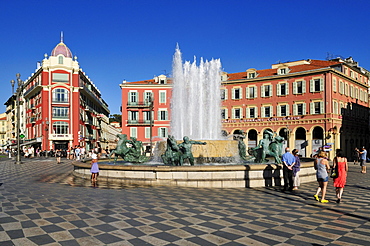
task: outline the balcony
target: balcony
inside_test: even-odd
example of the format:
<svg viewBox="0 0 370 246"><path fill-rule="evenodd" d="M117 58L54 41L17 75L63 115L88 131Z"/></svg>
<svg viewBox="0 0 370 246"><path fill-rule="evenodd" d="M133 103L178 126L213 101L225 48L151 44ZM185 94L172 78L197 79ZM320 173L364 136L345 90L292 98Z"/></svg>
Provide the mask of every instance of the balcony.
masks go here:
<svg viewBox="0 0 370 246"><path fill-rule="evenodd" d="M128 120L127 123L127 125L131 125L132 127L132 125L143 126L149 126L150 124L150 120ZM152 122L153 124L153 121Z"/></svg>
<svg viewBox="0 0 370 246"><path fill-rule="evenodd" d="M49 136L49 140L73 140L73 138L72 134L50 134Z"/></svg>
<svg viewBox="0 0 370 246"><path fill-rule="evenodd" d="M31 117L30 119L30 123L35 124L36 122L36 117Z"/></svg>
<svg viewBox="0 0 370 246"><path fill-rule="evenodd" d="M127 104L127 108L149 108L151 105L151 103L147 101L143 101L139 102L128 102Z"/></svg>

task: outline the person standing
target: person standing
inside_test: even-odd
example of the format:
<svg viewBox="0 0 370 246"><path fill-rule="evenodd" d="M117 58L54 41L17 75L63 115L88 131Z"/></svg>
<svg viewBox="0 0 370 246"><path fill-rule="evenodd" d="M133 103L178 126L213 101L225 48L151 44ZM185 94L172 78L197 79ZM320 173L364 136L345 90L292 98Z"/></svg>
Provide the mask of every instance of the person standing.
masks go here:
<svg viewBox="0 0 370 246"><path fill-rule="evenodd" d="M356 146L353 152L353 159L354 165L358 164L359 162L359 150Z"/></svg>
<svg viewBox="0 0 370 246"><path fill-rule="evenodd" d="M325 199L327 186L328 182L328 171L330 168L329 163L328 165L328 160L326 159L327 155L325 151L322 151L318 153L318 157L315 161L314 163L314 167L316 171L316 175L319 186L315 195L314 196L316 200L321 202L322 203L328 203L329 201ZM318 196L320 192L322 193L321 200L320 200Z"/></svg>
<svg viewBox="0 0 370 246"><path fill-rule="evenodd" d="M296 159L294 155L291 152L290 154L290 149L287 147L285 150L285 152L282 157L283 167L284 186L284 190L290 189L288 190L293 190L293 167L295 164Z"/></svg>
<svg viewBox="0 0 370 246"><path fill-rule="evenodd" d="M298 186L300 186L299 172L300 170L300 159L298 154L298 150L296 149L295 148L292 152L292 153L295 157L295 164L293 166L293 190L298 190Z"/></svg>
<svg viewBox="0 0 370 246"><path fill-rule="evenodd" d="M97 180L97 178L99 174L98 160L98 156L93 150L92 156L91 154L92 159L91 164L91 171L90 169L91 175L91 180L94 182L98 181Z"/></svg>
<svg viewBox="0 0 370 246"><path fill-rule="evenodd" d="M57 162L57 164L60 164L61 162L62 153L60 149L56 149L55 155Z"/></svg>
<svg viewBox="0 0 370 246"><path fill-rule="evenodd" d="M337 149L336 152L336 156L333 161L333 168L335 168L337 173L337 177L335 178L334 179L334 184L333 184L336 189L336 193L337 201L335 202L340 203L341 201L343 192L346 181L348 169L348 165L346 157L345 157L343 152L341 149Z"/></svg>
<svg viewBox="0 0 370 246"><path fill-rule="evenodd" d="M364 148L366 147L362 147L361 151L359 151L360 157L360 163L361 169L361 173L365 174L366 172L366 166L367 150Z"/></svg>

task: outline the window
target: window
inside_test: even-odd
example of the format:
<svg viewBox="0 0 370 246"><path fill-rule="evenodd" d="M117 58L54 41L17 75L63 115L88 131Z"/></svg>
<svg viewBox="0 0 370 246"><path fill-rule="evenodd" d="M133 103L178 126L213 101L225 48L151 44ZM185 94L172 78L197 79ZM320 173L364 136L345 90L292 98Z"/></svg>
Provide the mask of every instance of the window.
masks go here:
<svg viewBox="0 0 370 246"><path fill-rule="evenodd" d="M289 114L289 105L278 105L278 110L277 112L278 116L288 116Z"/></svg>
<svg viewBox="0 0 370 246"><path fill-rule="evenodd" d="M233 88L232 99L241 99L242 97L242 92L241 88Z"/></svg>
<svg viewBox="0 0 370 246"><path fill-rule="evenodd" d="M278 75L284 75L288 73L289 73L290 69L287 67L282 67L284 68L279 68L277 71Z"/></svg>
<svg viewBox="0 0 370 246"><path fill-rule="evenodd" d="M131 91L130 90L129 95L128 101L131 103L136 103L138 102L138 98L137 93L136 91Z"/></svg>
<svg viewBox="0 0 370 246"><path fill-rule="evenodd" d="M65 107L53 107L53 118L68 118L68 116L69 108Z"/></svg>
<svg viewBox="0 0 370 246"><path fill-rule="evenodd" d="M323 114L324 112L324 103L322 102L311 102L310 104L311 110L311 114Z"/></svg>
<svg viewBox="0 0 370 246"><path fill-rule="evenodd" d="M233 108L233 117L231 118L236 119L241 119L242 117L242 113L240 108Z"/></svg>
<svg viewBox="0 0 370 246"><path fill-rule="evenodd" d="M128 120L131 121L137 121L138 119L138 111L128 111Z"/></svg>
<svg viewBox="0 0 370 246"><path fill-rule="evenodd" d="M226 109L221 109L221 119L227 119L228 117L228 110Z"/></svg>
<svg viewBox="0 0 370 246"><path fill-rule="evenodd" d="M163 127L159 127L161 128L158 128L158 136L161 137L166 138L168 135L168 129Z"/></svg>
<svg viewBox="0 0 370 246"><path fill-rule="evenodd" d="M160 91L159 94L159 103L165 104L166 102L166 91Z"/></svg>
<svg viewBox="0 0 370 246"><path fill-rule="evenodd" d="M58 121L53 123L53 130L54 134L68 134L68 124L67 122L59 121Z"/></svg>
<svg viewBox="0 0 370 246"><path fill-rule="evenodd" d="M56 88L58 89L54 89L52 95L52 102L57 103L68 103L69 101L69 94L67 90L62 88Z"/></svg>
<svg viewBox="0 0 370 246"><path fill-rule="evenodd" d="M221 100L227 100L228 99L227 94L227 89L221 89Z"/></svg>
<svg viewBox="0 0 370 246"><path fill-rule="evenodd" d="M317 79L312 79L310 82L310 92L319 92L324 90L324 88L323 79L319 78Z"/></svg>
<svg viewBox="0 0 370 246"><path fill-rule="evenodd" d="M293 115L306 115L306 104L304 103L297 103L293 105Z"/></svg>
<svg viewBox="0 0 370 246"><path fill-rule="evenodd" d="M272 85L262 85L261 88L261 97L271 97L272 95Z"/></svg>
<svg viewBox="0 0 370 246"><path fill-rule="evenodd" d="M58 58L58 62L59 64L63 64L63 56L59 56Z"/></svg>
<svg viewBox="0 0 370 246"><path fill-rule="evenodd" d="M257 108L255 107L248 107L246 110L246 118L256 118L257 116Z"/></svg>
<svg viewBox="0 0 370 246"><path fill-rule="evenodd" d="M333 101L333 114L338 114L339 110L338 112L338 102L337 101Z"/></svg>
<svg viewBox="0 0 370 246"><path fill-rule="evenodd" d="M336 92L337 90L337 82L335 78L333 78L332 84L332 88L333 92Z"/></svg>
<svg viewBox="0 0 370 246"><path fill-rule="evenodd" d="M143 136L147 139L150 139L150 129L151 131L150 127L145 127L145 136Z"/></svg>
<svg viewBox="0 0 370 246"><path fill-rule="evenodd" d="M61 73L53 73L52 76L52 82L57 82L68 83L69 81L69 74Z"/></svg>
<svg viewBox="0 0 370 246"><path fill-rule="evenodd" d="M161 121L165 120L168 120L168 114L167 110L159 110L158 113L158 120L163 120Z"/></svg>
<svg viewBox="0 0 370 246"><path fill-rule="evenodd" d="M148 106L150 102L153 98L152 95L152 92L150 91L145 91L144 94L144 101Z"/></svg>
<svg viewBox="0 0 370 246"><path fill-rule="evenodd" d="M288 83L281 83L277 84L277 95L280 96L288 95L288 90L289 86Z"/></svg>
<svg viewBox="0 0 370 246"><path fill-rule="evenodd" d="M261 109L261 116L264 117L272 117L273 113L272 110L272 106L263 106Z"/></svg>
<svg viewBox="0 0 370 246"><path fill-rule="evenodd" d="M153 114L153 112L149 111L143 111L143 117L144 121L149 121L150 123L150 114L151 112L153 116ZM152 116L152 121L153 119L153 118Z"/></svg>
<svg viewBox="0 0 370 246"><path fill-rule="evenodd" d="M255 78L256 77L256 73L255 72L251 72L248 74L248 78L251 79Z"/></svg>
<svg viewBox="0 0 370 246"><path fill-rule="evenodd" d="M137 138L137 128L135 127L131 127L130 130L130 137L134 137Z"/></svg>
<svg viewBox="0 0 370 246"><path fill-rule="evenodd" d="M251 98L249 99L256 98L257 98L257 86L250 86L246 88L246 98Z"/></svg>
<svg viewBox="0 0 370 246"><path fill-rule="evenodd" d="M341 81L339 81L339 92L340 94L344 94L344 83Z"/></svg>
<svg viewBox="0 0 370 246"><path fill-rule="evenodd" d="M293 82L293 94L301 94L306 93L306 83L303 79L302 81L297 81Z"/></svg>

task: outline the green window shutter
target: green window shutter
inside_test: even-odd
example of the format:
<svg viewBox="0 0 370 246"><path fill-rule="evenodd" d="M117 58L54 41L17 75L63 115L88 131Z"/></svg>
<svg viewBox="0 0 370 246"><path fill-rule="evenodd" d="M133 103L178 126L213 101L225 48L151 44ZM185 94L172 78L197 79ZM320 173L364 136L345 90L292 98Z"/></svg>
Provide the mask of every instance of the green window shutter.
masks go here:
<svg viewBox="0 0 370 246"><path fill-rule="evenodd" d="M312 101L310 104L310 114L314 114L314 104Z"/></svg>
<svg viewBox="0 0 370 246"><path fill-rule="evenodd" d="M269 96L272 97L273 95L273 86L271 85L269 85L269 93L270 91Z"/></svg>
<svg viewBox="0 0 370 246"><path fill-rule="evenodd" d="M228 99L228 89L225 89L225 100Z"/></svg>
<svg viewBox="0 0 370 246"><path fill-rule="evenodd" d="M310 80L310 92L314 92L314 80Z"/></svg>
<svg viewBox="0 0 370 246"><path fill-rule="evenodd" d="M264 96L265 94L265 88L263 84L261 87L261 96L262 98L266 96Z"/></svg>
<svg viewBox="0 0 370 246"><path fill-rule="evenodd" d="M286 95L289 95L289 83L286 83Z"/></svg>
<svg viewBox="0 0 370 246"><path fill-rule="evenodd" d="M232 99L235 99L235 89L232 89Z"/></svg>
<svg viewBox="0 0 370 246"><path fill-rule="evenodd" d="M274 111L273 112L273 107L272 106L268 106L270 107L270 117L273 117Z"/></svg>
<svg viewBox="0 0 370 246"><path fill-rule="evenodd" d="M254 94L254 98L257 98L258 88L257 86L254 86L254 90L255 90Z"/></svg>
<svg viewBox="0 0 370 246"><path fill-rule="evenodd" d="M320 113L322 114L326 113L323 111L325 111L324 106L324 102L320 102Z"/></svg>
<svg viewBox="0 0 370 246"><path fill-rule="evenodd" d="M321 77L320 82L320 91L324 91L324 81Z"/></svg>
<svg viewBox="0 0 370 246"><path fill-rule="evenodd" d="M306 93L306 82L304 79L302 82L302 93Z"/></svg>
<svg viewBox="0 0 370 246"><path fill-rule="evenodd" d="M281 94L281 84L277 84L276 88L277 86L277 96L280 96Z"/></svg>
<svg viewBox="0 0 370 246"><path fill-rule="evenodd" d="M281 105L277 105L277 116L280 117L281 115Z"/></svg>
<svg viewBox="0 0 370 246"><path fill-rule="evenodd" d="M293 107L293 115L297 115L297 104L294 104Z"/></svg>
<svg viewBox="0 0 370 246"><path fill-rule="evenodd" d="M306 115L306 111L307 113L306 108L306 103L303 103L303 108L302 106L303 110L303 115Z"/></svg>
<svg viewBox="0 0 370 246"><path fill-rule="evenodd" d="M249 99L250 98L249 91L250 88L248 87L246 87L246 98Z"/></svg>
<svg viewBox="0 0 370 246"><path fill-rule="evenodd" d="M297 82L293 82L293 94L297 94Z"/></svg>
<svg viewBox="0 0 370 246"><path fill-rule="evenodd" d="M246 118L250 118L250 108L248 108L250 107L246 108Z"/></svg>

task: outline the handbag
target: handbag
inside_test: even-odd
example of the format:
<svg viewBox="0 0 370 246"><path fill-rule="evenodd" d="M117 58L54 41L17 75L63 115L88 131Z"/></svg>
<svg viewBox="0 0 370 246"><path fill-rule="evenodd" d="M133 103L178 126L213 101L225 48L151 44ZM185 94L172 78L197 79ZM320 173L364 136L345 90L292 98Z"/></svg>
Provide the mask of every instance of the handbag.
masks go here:
<svg viewBox="0 0 370 246"><path fill-rule="evenodd" d="M336 167L332 168L331 169L330 177L333 178L338 178L338 174L337 169Z"/></svg>

